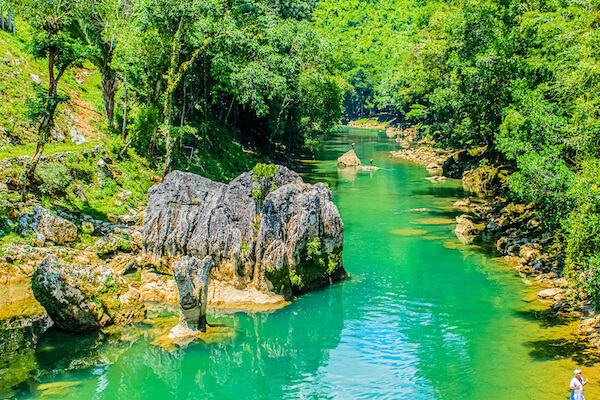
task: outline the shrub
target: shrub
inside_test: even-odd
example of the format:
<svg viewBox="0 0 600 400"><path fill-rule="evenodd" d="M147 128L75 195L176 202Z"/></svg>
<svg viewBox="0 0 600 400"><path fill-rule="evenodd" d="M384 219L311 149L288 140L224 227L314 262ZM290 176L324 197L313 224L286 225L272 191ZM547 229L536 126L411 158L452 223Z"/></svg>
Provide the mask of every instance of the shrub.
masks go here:
<svg viewBox="0 0 600 400"><path fill-rule="evenodd" d="M574 199L575 206L563 225L567 233L567 244L566 249L567 257L565 275L572 280L576 287L584 290L585 294L591 298L600 306L600 234L600 183L599 179L600 169L600 161L584 163L583 170L578 176L569 193L569 197Z"/></svg>
<svg viewBox="0 0 600 400"><path fill-rule="evenodd" d="M36 168L35 175L36 180L40 182L39 190L43 194L51 196L64 193L73 180L73 178L66 165L56 162L45 164L41 164Z"/></svg>
<svg viewBox="0 0 600 400"><path fill-rule="evenodd" d="M65 164L68 168L73 178L74 179L83 181L90 184L93 180L94 176L97 171L96 160L94 157L87 158L83 155L79 153L75 153L68 156Z"/></svg>

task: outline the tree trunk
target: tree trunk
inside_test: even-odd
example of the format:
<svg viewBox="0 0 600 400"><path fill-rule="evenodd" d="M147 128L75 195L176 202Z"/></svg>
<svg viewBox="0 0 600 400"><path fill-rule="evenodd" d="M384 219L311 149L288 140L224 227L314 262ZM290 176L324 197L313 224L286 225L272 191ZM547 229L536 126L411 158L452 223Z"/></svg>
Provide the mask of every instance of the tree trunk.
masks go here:
<svg viewBox="0 0 600 400"><path fill-rule="evenodd" d="M105 115L108 127L112 130L114 129L114 118L115 96L116 92L118 88L118 82L116 74L114 70L108 68L103 75L102 84L103 106L104 104Z"/></svg>
<svg viewBox="0 0 600 400"><path fill-rule="evenodd" d="M147 155L148 159L152 159L154 153L154 149L156 148L158 125L155 125L153 129L151 137L150 144L147 149Z"/></svg>
<svg viewBox="0 0 600 400"><path fill-rule="evenodd" d="M126 128L127 124L128 101L127 92L127 77L125 77L124 86L124 105L123 118L122 131L121 133L122 137L125 137Z"/></svg>
<svg viewBox="0 0 600 400"><path fill-rule="evenodd" d="M169 172L170 167L172 159L172 150L173 146L172 139L170 133L165 133L166 141L166 155L164 167L162 176L165 177ZM168 132L169 128L169 125L166 125L166 129Z"/></svg>
<svg viewBox="0 0 600 400"><path fill-rule="evenodd" d="M40 122L38 129L38 139L35 153L21 176L22 192L24 196L28 184L33 182L36 168L42 155L46 143L48 142L54 114L58 105L56 97L57 84L65 70L63 67L56 78L54 69L56 52L53 48L48 55L48 59L49 65L48 69L49 75L49 85L47 95L45 102L46 114Z"/></svg>
<svg viewBox="0 0 600 400"><path fill-rule="evenodd" d="M34 181L35 171L43 153L45 145L49 140L52 118L57 106L54 101L48 100L46 106L48 114L44 117L40 123L38 131L38 139L36 147L36 152L26 167L21 177L22 194L25 194L28 184Z"/></svg>

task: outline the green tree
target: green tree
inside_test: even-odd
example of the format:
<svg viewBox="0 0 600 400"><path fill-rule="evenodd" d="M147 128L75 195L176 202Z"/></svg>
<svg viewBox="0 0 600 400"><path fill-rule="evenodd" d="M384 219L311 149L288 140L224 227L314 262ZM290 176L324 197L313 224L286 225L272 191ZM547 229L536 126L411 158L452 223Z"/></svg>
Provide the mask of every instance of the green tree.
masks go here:
<svg viewBox="0 0 600 400"><path fill-rule="evenodd" d="M42 0L35 2L15 0L13 5L33 28L33 35L29 45L30 50L35 58L48 60L48 87L43 89L40 85L36 87L36 97L28 101L29 113L31 118L37 125L38 134L36 151L24 172L22 182L24 191L27 184L33 181L36 168L45 146L49 139L51 130L53 128L55 111L60 104L68 100L68 96L58 93L58 86L65 72L71 67L80 66L85 55L85 45L69 34L69 28L85 10L92 6L84 1L66 0Z"/></svg>
<svg viewBox="0 0 600 400"><path fill-rule="evenodd" d="M105 118L109 129L114 129L114 118L115 96L118 89L118 79L117 72L112 64L117 45L119 29L123 27L131 17L131 7L128 3L117 0L101 0L95 2L93 8L82 14L78 20L74 21L70 28L73 35L90 47L88 51L88 58L98 69L102 75L102 93Z"/></svg>

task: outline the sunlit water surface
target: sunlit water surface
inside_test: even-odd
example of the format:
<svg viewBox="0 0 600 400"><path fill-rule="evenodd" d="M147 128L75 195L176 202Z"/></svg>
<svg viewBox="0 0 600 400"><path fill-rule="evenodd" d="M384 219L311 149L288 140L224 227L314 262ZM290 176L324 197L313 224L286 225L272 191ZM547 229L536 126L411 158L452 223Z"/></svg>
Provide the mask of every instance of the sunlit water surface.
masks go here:
<svg viewBox="0 0 600 400"><path fill-rule="evenodd" d="M116 333L74 336L52 330L43 336L34 353L35 368L27 380L16 388L16 396L26 398L107 399L290 399L565 399L569 397L568 384L575 366L582 366L591 380L585 391L587 399L600 398L600 377L594 366L595 360L573 334L576 328L564 320L549 319L535 294L540 288L528 283L507 265L476 246L462 246L453 234L453 220L458 214L451 204L465 196L459 181L433 183L423 179L429 175L422 167L388 159L389 151L399 147L380 130L349 129L327 141L314 160L304 162L304 180L328 182L345 224L344 266L352 278L327 289L302 296L285 309L269 313L256 313L212 311L208 321L226 325L230 338L212 343L194 342L185 347L166 349L152 344L158 328L145 324ZM373 172L338 171L335 160L354 143L364 164L371 158L383 169ZM170 311L153 312L152 320L167 327L176 321Z"/></svg>

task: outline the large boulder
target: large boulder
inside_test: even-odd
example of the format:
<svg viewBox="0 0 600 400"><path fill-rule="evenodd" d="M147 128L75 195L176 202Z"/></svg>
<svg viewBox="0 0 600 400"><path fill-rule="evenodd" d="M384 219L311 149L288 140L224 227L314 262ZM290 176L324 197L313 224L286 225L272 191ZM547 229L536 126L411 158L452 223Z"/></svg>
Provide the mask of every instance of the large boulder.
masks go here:
<svg viewBox="0 0 600 400"><path fill-rule="evenodd" d="M112 324L122 325L132 322L138 322L145 317L146 309L138 291L132 287L112 269L103 265L99 265L86 267L78 265L68 265L60 261L54 256L48 256L34 272L31 282L32 289L35 297L46 310L56 325L65 331L76 332L93 331Z"/></svg>
<svg viewBox="0 0 600 400"><path fill-rule="evenodd" d="M51 213L51 211L36 205L33 209L33 214L22 214L19 220L19 227L23 233L35 233L37 236L36 241L41 244L48 241L58 244L64 244L77 240L77 227L71 222L61 217Z"/></svg>
<svg viewBox="0 0 600 400"><path fill-rule="evenodd" d="M338 158L337 162L337 166L340 168L353 167L357 167L361 166L361 162L359 158L357 156L354 149L352 149L347 152Z"/></svg>
<svg viewBox="0 0 600 400"><path fill-rule="evenodd" d="M258 287L263 281L263 272L266 278L265 282L268 288L289 297L289 288L295 294L305 292L329 284L333 281L341 279L345 273L342 267L341 253L343 244L343 225L337 209L333 202L331 191L321 183L314 185L303 183L295 183L286 185L272 193L266 199L260 215L261 224L257 234L256 255L256 262L259 267L255 283Z"/></svg>
<svg viewBox="0 0 600 400"><path fill-rule="evenodd" d="M293 295L342 279L345 275L342 263L343 224L330 192L323 184L312 185L304 183L297 173L278 165L273 173L256 174L248 171L227 185L215 182L197 175L176 171L166 176L163 182L149 189L149 202L145 218L143 243L146 263L152 264L159 273L172 273L171 266L185 255L201 260L210 255L214 263L209 279L227 283L237 289L257 289L264 292L275 292L289 299Z"/></svg>

